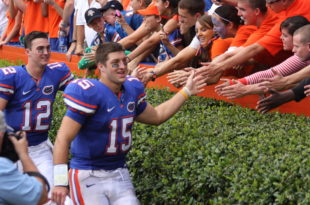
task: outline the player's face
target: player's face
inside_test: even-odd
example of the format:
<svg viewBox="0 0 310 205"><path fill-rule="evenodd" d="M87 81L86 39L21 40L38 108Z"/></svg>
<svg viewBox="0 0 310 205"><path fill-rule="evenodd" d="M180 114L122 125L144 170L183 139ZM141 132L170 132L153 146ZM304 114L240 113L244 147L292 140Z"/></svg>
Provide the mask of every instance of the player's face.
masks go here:
<svg viewBox="0 0 310 205"><path fill-rule="evenodd" d="M299 35L294 35L293 38L293 51L301 60L306 61L310 59L310 43L305 43L301 41L301 36Z"/></svg>
<svg viewBox="0 0 310 205"><path fill-rule="evenodd" d="M180 33L183 34L187 33L192 26L194 26L197 20L197 19L200 15L198 14L192 15L185 9L178 8L179 19Z"/></svg>
<svg viewBox="0 0 310 205"><path fill-rule="evenodd" d="M213 28L210 25L206 24L204 25L200 24L197 20L196 25L196 34L203 48L207 47L208 44L210 40L214 34Z"/></svg>
<svg viewBox="0 0 310 205"><path fill-rule="evenodd" d="M100 33L104 31L104 19L102 16L101 18L97 18L92 21L88 26L90 27L98 33Z"/></svg>
<svg viewBox="0 0 310 205"><path fill-rule="evenodd" d="M38 65L43 67L43 66L47 65L50 59L51 52L50 49L50 45L48 39L42 38L36 38L38 39L34 39L31 44L31 48L30 49L26 49L26 54L27 52L29 62L30 62L33 64L38 64Z"/></svg>
<svg viewBox="0 0 310 205"><path fill-rule="evenodd" d="M105 13L104 11L104 20L108 23L112 25L114 25L116 21L116 10L112 9L108 9Z"/></svg>
<svg viewBox="0 0 310 205"><path fill-rule="evenodd" d="M256 25L256 19L255 10L251 8L248 2L244 1L238 1L237 7L238 9L238 16L239 16L244 20L244 24L247 25Z"/></svg>
<svg viewBox="0 0 310 205"><path fill-rule="evenodd" d="M285 28L284 27L281 31L281 39L283 43L283 49L289 51L291 51L293 48L293 36L290 34L289 34L287 29Z"/></svg>
<svg viewBox="0 0 310 205"><path fill-rule="evenodd" d="M105 65L100 64L102 73L104 78L111 83L118 85L121 85L126 79L127 74L128 76L128 71L127 67L128 59L124 52L122 51L117 51L119 52L115 52L109 53L108 58L108 59L105 64Z"/></svg>

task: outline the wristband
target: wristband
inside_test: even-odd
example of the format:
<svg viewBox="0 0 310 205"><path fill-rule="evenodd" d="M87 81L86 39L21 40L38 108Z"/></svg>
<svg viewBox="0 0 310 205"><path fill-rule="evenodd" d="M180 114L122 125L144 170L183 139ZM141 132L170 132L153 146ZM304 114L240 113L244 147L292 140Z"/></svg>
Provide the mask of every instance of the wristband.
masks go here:
<svg viewBox="0 0 310 205"><path fill-rule="evenodd" d="M156 73L154 72L156 71L151 71L149 72L153 75L152 76L151 80L154 81L155 81L155 80L157 77Z"/></svg>
<svg viewBox="0 0 310 205"><path fill-rule="evenodd" d="M182 96L183 94L183 96L186 100L191 96L191 92L187 89L189 88L183 87L179 92Z"/></svg>
<svg viewBox="0 0 310 205"><path fill-rule="evenodd" d="M184 90L188 96L191 96L191 92L187 87L183 87Z"/></svg>
<svg viewBox="0 0 310 205"><path fill-rule="evenodd" d="M54 186L68 186L68 165L66 164L56 164L58 165L54 165Z"/></svg>

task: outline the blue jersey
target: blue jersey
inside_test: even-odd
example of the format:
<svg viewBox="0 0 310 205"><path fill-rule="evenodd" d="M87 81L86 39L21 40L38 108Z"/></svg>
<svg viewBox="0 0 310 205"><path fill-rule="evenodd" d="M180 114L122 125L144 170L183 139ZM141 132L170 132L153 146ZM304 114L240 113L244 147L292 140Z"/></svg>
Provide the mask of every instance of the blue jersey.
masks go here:
<svg viewBox="0 0 310 205"><path fill-rule="evenodd" d="M33 146L39 144L47 139L52 117L52 106L54 102L56 93L59 89L63 90L66 86L74 77L67 66L62 63L55 63L46 65L44 73L41 79L37 84L30 74L27 71L25 66L19 66L0 68L0 97L9 101L5 109L5 112L7 124L15 130L23 130L27 132L27 138L29 142L29 146Z"/></svg>
<svg viewBox="0 0 310 205"><path fill-rule="evenodd" d="M118 42L121 38L120 34L117 31L115 27L110 24L105 24L104 33L102 34L98 33L95 36L91 43L91 46L94 46L102 44L104 42ZM103 35L103 38L102 36Z"/></svg>
<svg viewBox="0 0 310 205"><path fill-rule="evenodd" d="M131 131L135 117L144 111L147 105L145 98L144 85L134 77L128 77L126 81L123 83L122 92L117 96L104 84L97 80L93 79L77 79L70 83L64 92L64 100L68 108L66 115L81 124L82 126L71 145L71 150L72 158L70 162L70 167L75 169L94 170L102 169L107 170L113 170L125 166L125 157L131 147L132 141L132 136Z"/></svg>
<svg viewBox="0 0 310 205"><path fill-rule="evenodd" d="M183 36L180 32L180 29L175 29L172 33L168 35L169 42L175 47L182 46L182 45L184 46L183 40ZM158 55L158 62L162 62L166 60L174 57L173 53L161 42L160 43L160 47Z"/></svg>

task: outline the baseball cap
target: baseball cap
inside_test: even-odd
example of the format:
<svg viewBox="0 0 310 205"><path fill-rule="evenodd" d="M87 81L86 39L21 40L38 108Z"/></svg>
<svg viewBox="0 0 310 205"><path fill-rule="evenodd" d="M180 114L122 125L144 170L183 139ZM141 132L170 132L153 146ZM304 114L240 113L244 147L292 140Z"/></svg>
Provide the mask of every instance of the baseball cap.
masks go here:
<svg viewBox="0 0 310 205"><path fill-rule="evenodd" d="M154 0L147 8L138 10L137 11L138 14L147 16L148 15L155 15L159 16L160 15L157 7L156 6Z"/></svg>
<svg viewBox="0 0 310 205"><path fill-rule="evenodd" d="M94 19L102 17L102 11L101 13L100 9L94 8L89 8L85 13L85 19L87 24L90 24Z"/></svg>
<svg viewBox="0 0 310 205"><path fill-rule="evenodd" d="M115 0L111 1L110 1L105 4L106 5L99 10L102 12L104 12L111 8L112 9L121 11L123 10L123 6L122 5L119 1Z"/></svg>

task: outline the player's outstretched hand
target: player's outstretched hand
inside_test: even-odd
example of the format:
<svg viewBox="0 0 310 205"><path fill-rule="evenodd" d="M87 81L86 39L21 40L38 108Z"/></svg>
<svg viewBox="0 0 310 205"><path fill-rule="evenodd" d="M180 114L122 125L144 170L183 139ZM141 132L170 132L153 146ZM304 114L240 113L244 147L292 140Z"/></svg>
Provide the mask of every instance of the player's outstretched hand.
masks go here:
<svg viewBox="0 0 310 205"><path fill-rule="evenodd" d="M61 186L54 186L52 192L52 196L51 200L57 204L58 205L64 205L66 199L66 195L67 196L69 191L67 187Z"/></svg>
<svg viewBox="0 0 310 205"><path fill-rule="evenodd" d="M191 95L194 95L199 93L203 91L204 90L203 87L207 85L206 84L204 80L203 76L195 76L195 72L194 70L190 72L190 76L189 76L187 81L185 87L190 91Z"/></svg>

